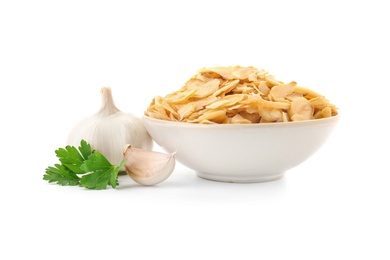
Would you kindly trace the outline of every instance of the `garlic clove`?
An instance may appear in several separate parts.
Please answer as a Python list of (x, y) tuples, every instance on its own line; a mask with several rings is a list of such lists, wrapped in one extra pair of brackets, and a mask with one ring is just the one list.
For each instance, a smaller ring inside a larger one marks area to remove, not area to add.
[(145, 150), (132, 147), (131, 145), (126, 145), (123, 155), (126, 160), (125, 167), (126, 172), (133, 180), (142, 185), (148, 186), (155, 185), (162, 182), (169, 177), (172, 173), (174, 169), (175, 165), (175, 159), (173, 154), (166, 154), (149, 150)]

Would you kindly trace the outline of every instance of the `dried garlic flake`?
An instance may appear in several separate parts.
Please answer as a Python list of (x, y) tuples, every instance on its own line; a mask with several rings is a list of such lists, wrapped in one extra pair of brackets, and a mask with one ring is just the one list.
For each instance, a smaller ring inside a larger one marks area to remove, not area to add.
[(283, 83), (264, 70), (259, 70), (254, 67), (228, 66), (230, 67), (219, 67), (201, 68), (198, 73), (189, 79), (182, 88), (164, 97), (156, 96), (147, 109), (144, 115), (163, 120), (205, 124), (239, 124), (285, 122), (319, 119), (334, 116), (338, 114), (337, 108), (333, 105), (323, 96), (312, 90), (298, 86), (296, 82)]

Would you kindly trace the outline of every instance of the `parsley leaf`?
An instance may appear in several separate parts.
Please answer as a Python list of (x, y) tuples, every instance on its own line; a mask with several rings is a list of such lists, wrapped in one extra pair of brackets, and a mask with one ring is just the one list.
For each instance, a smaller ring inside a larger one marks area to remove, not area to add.
[(88, 155), (91, 155), (93, 151), (91, 147), (85, 140), (81, 140), (79, 148), (79, 150), (85, 161), (88, 157), (90, 156)]
[(80, 178), (75, 174), (71, 171), (70, 171), (65, 167), (64, 166), (59, 164), (55, 164), (55, 167), (50, 167), (46, 168), (46, 173), (43, 178), (43, 179), (48, 181), (50, 183), (55, 182), (60, 185), (64, 186), (68, 185), (69, 186), (75, 186), (79, 185)]
[(81, 186), (86, 188), (93, 189), (106, 189), (107, 185), (111, 185), (114, 189), (118, 184), (117, 177), (120, 169), (124, 166), (124, 161), (121, 162), (120, 166), (116, 166), (111, 164), (103, 155), (96, 151), (95, 150), (88, 158), (80, 167), (84, 172), (90, 172), (89, 174), (82, 176), (80, 183)]
[(64, 150), (64, 148), (60, 148), (57, 150), (55, 152), (57, 156), (62, 164), (63, 165), (73, 172), (77, 174), (81, 174), (86, 173), (80, 168), (83, 163), (93, 151), (91, 149), (91, 145), (87, 144), (85, 140), (82, 140), (79, 148), (80, 152), (78, 151), (76, 147), (67, 145)]
[(54, 167), (51, 166), (46, 169), (43, 179), (48, 181), (50, 183), (56, 183), (63, 186), (76, 186), (78, 185), (90, 189), (104, 189), (109, 185), (115, 189), (118, 184), (118, 174), (121, 174), (120, 169), (124, 168), (125, 161), (122, 161), (119, 166), (112, 165), (103, 155), (96, 151), (92, 150), (91, 146), (84, 140), (82, 140), (78, 149), (73, 146), (67, 146), (64, 148), (60, 148), (55, 151), (56, 155), (61, 163), (62, 164), (55, 164)]

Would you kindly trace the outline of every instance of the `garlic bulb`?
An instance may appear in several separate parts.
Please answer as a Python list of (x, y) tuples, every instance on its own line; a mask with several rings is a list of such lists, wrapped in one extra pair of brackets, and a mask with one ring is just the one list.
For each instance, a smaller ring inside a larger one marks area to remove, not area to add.
[(69, 135), (67, 141), (68, 145), (76, 146), (77, 148), (83, 138), (86, 141), (91, 145), (92, 149), (96, 150), (103, 154), (112, 164), (119, 165), (123, 159), (123, 146), (130, 143), (133, 147), (144, 149), (151, 149), (153, 145), (152, 139), (145, 128), (141, 119), (129, 113), (122, 112), (115, 106), (112, 95), (111, 89), (107, 87), (101, 88), (102, 104), (100, 111), (94, 115), (93, 115), (82, 120), (75, 126)]
[(172, 173), (174, 169), (175, 165), (175, 157), (171, 154), (166, 154), (158, 152), (148, 150), (144, 150), (135, 148), (128, 144), (125, 149), (124, 154), (126, 161), (125, 165), (125, 169), (127, 173), (133, 180), (142, 185), (150, 186), (151, 185), (155, 185), (163, 181), (169, 177)]

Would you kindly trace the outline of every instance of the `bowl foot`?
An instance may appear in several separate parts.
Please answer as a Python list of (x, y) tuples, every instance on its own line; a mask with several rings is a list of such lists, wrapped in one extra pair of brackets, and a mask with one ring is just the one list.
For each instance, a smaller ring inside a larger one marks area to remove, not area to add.
[(284, 173), (284, 172), (280, 173), (263, 175), (257, 176), (233, 176), (216, 174), (212, 174), (201, 172), (197, 172), (197, 175), (201, 178), (208, 180), (223, 182), (238, 183), (254, 183), (267, 182), (277, 180), (283, 177)]

